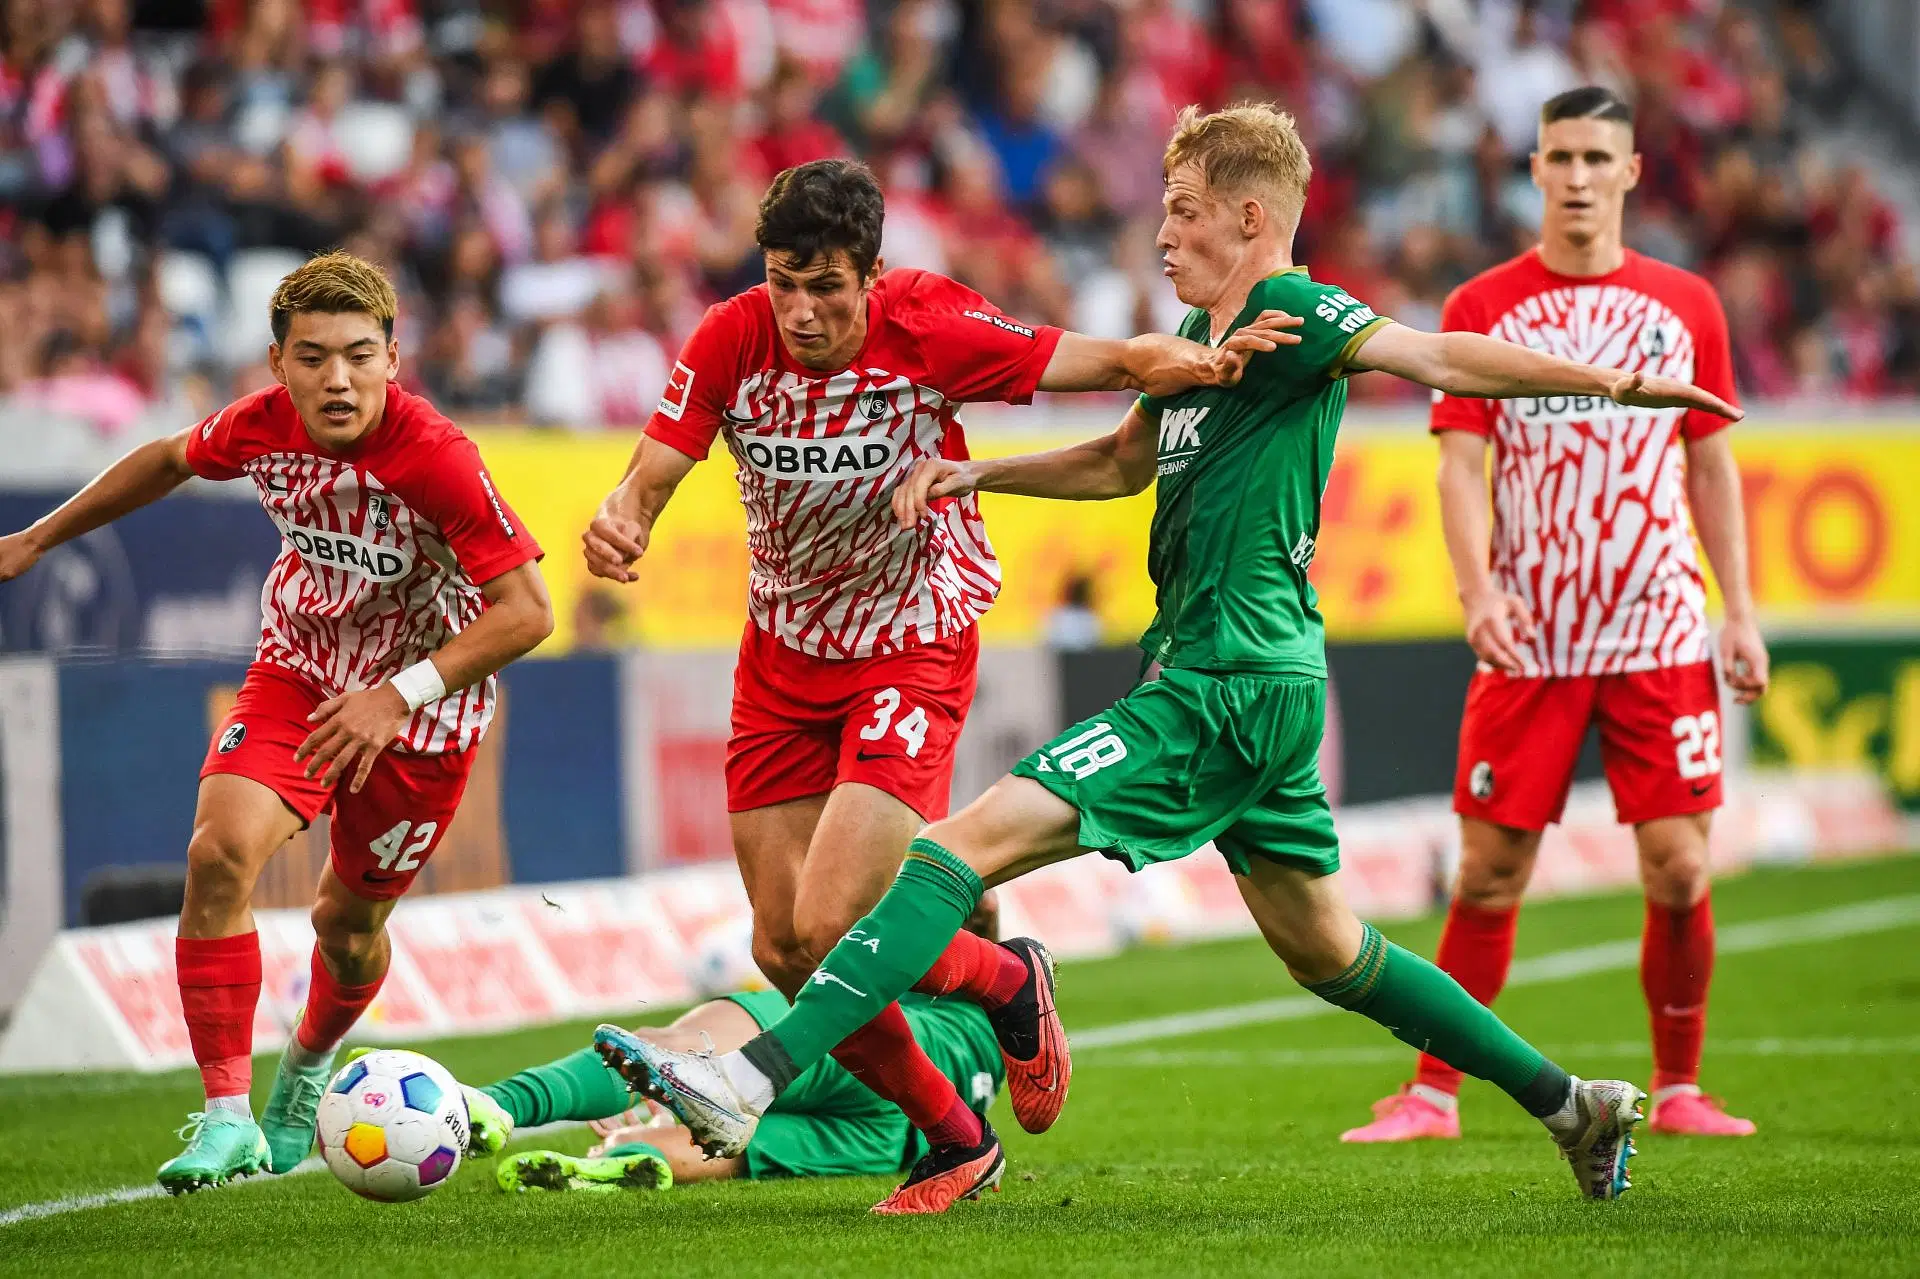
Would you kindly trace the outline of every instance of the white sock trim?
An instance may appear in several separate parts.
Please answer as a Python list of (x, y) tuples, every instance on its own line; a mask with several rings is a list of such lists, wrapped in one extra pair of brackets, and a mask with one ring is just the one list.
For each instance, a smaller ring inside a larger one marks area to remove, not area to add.
[(301, 1070), (310, 1070), (316, 1067), (330, 1067), (333, 1058), (338, 1049), (338, 1045), (332, 1045), (323, 1050), (309, 1050), (302, 1045), (297, 1036), (290, 1039), (284, 1052), (284, 1060), (288, 1065)]
[(1584, 1128), (1577, 1102), (1581, 1081), (1578, 1076), (1570, 1076), (1570, 1084), (1567, 1096), (1559, 1110), (1542, 1118), (1542, 1122), (1558, 1140), (1564, 1140), (1576, 1135)]
[(1447, 1113), (1451, 1114), (1457, 1111), (1458, 1100), (1456, 1095), (1425, 1084), (1415, 1083), (1408, 1088), (1409, 1095), (1426, 1102)]
[(242, 1093), (223, 1097), (208, 1097), (205, 1102), (206, 1112), (222, 1111), (238, 1115), (249, 1119), (253, 1118), (249, 1094)]
[(775, 1097), (772, 1081), (738, 1050), (721, 1055), (718, 1059), (719, 1066), (745, 1108), (756, 1116), (764, 1115)]
[(1665, 1087), (1653, 1092), (1651, 1099), (1651, 1105), (1656, 1107), (1668, 1099), (1676, 1096), (1701, 1095), (1702, 1089), (1696, 1084), (1678, 1084)]

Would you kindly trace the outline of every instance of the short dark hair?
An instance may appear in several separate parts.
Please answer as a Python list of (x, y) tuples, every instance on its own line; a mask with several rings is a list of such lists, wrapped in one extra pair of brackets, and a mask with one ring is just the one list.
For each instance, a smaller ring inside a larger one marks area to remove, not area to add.
[(884, 199), (877, 179), (865, 163), (844, 159), (822, 159), (790, 168), (776, 175), (760, 203), (754, 238), (764, 254), (777, 252), (789, 256), (797, 266), (806, 266), (844, 249), (859, 276), (865, 278), (879, 257), (884, 216)]
[(1540, 121), (1543, 125), (1571, 119), (1596, 119), (1616, 122), (1632, 127), (1634, 116), (1632, 105), (1611, 89), (1600, 86), (1586, 86), (1563, 92), (1548, 100), (1541, 109)]

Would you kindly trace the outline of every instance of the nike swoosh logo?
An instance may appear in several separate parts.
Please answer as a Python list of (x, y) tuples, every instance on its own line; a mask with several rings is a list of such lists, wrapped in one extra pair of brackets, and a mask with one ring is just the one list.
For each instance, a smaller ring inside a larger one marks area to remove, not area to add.
[(363, 882), (369, 884), (382, 884), (396, 882), (402, 877), (396, 873), (366, 872), (361, 877)]
[(857, 762), (868, 762), (880, 760), (901, 759), (905, 757), (897, 753), (869, 753), (863, 750), (856, 750), (856, 758)]
[(1702, 797), (1709, 793), (1712, 789), (1712, 783), (1704, 785), (1694, 785), (1690, 787), (1691, 792), (1694, 797)]

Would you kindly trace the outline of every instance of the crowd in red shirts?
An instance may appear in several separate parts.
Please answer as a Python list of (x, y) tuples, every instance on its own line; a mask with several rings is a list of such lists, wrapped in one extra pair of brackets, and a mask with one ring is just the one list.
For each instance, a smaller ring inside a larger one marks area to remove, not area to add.
[[(1629, 209), (1632, 244), (1715, 277), (1733, 323), (1743, 395), (1872, 398), (1920, 390), (1920, 283), (1903, 253), (1898, 217), (1862, 169), (1812, 143), (1854, 92), (1803, 2), (1754, 11), (1723, 0), (158, 0), (8, 0), (0, 33), (0, 397), (78, 412), (110, 431), (158, 400), (211, 402), (263, 380), (264, 292), (299, 255), (340, 244), (387, 264), (401, 287), (404, 375), (465, 419), (526, 420), (587, 428), (638, 424), (703, 306), (759, 278), (751, 232), (758, 194), (779, 168), (821, 156), (856, 153), (875, 165), (888, 191), (887, 261), (951, 272), (1022, 317), (1109, 335), (1174, 326), (1181, 312), (1156, 271), (1159, 154), (1178, 106), (1272, 99), (1299, 116), (1317, 167), (1299, 259), (1402, 322), (1432, 328), (1450, 287), (1530, 240), (1538, 210), (1525, 165), (1539, 102), (1581, 82), (1613, 85), (1635, 100), (1646, 176)], [(1392, 399), (1410, 390), (1385, 378), (1361, 381), (1358, 396)]]

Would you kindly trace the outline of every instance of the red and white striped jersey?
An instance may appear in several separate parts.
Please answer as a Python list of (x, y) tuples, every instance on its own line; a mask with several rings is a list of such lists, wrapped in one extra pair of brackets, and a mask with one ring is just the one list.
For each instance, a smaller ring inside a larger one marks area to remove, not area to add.
[[(284, 541), (262, 590), (263, 625), (255, 659), (284, 667), (312, 681), (328, 696), (369, 688), (436, 651), (477, 618), (486, 606), (480, 585), (542, 555), (537, 543), (496, 491), (473, 442), (426, 401), (389, 383), (383, 420), (348, 453), (331, 453), (307, 435), (285, 387), (273, 387), (238, 400), (202, 422), (190, 435), (186, 458), (196, 474), (214, 480), (250, 477)], [(421, 707), (409, 718), (393, 748), (427, 755), (468, 749), (480, 740), (490, 722), (498, 692), (494, 676)]]
[[(1598, 675), (1696, 663), (1711, 658), (1703, 576), (1691, 535), (1681, 439), (1698, 439), (1728, 425), (1725, 420), (1701, 411), (1623, 409), (1604, 397), (1550, 397), (1495, 401), (1458, 398), (1434, 393), (1432, 431), (1467, 430), (1494, 439), (1492, 575), (1497, 586), (1526, 600), (1537, 624), (1528, 673), (1558, 676)], [(1693, 382), (1732, 403), (1735, 398), (1727, 325), (1717, 296), (1705, 279), (1629, 251), (1621, 268), (1604, 276), (1574, 279), (1550, 272), (1535, 249), (1484, 273), (1456, 289), (1443, 308), (1442, 329), (1484, 333), (1568, 359)]]
[(704, 458), (718, 433), (731, 451), (748, 520), (751, 620), (792, 648), (827, 659), (852, 659), (909, 648), (960, 633), (985, 613), (1000, 589), (1000, 572), (973, 495), (940, 503), (933, 519), (904, 532), (890, 510), (891, 493), (920, 458), (968, 456), (956, 409), (962, 401), (1029, 401), (1060, 338), (1061, 330), (1016, 324), (971, 290), (942, 276), (912, 269), (884, 273), (870, 290), (866, 343), (846, 369), (824, 375), (794, 361), (779, 336), (766, 285), (711, 307), (681, 354), (646, 432), (692, 458)]

